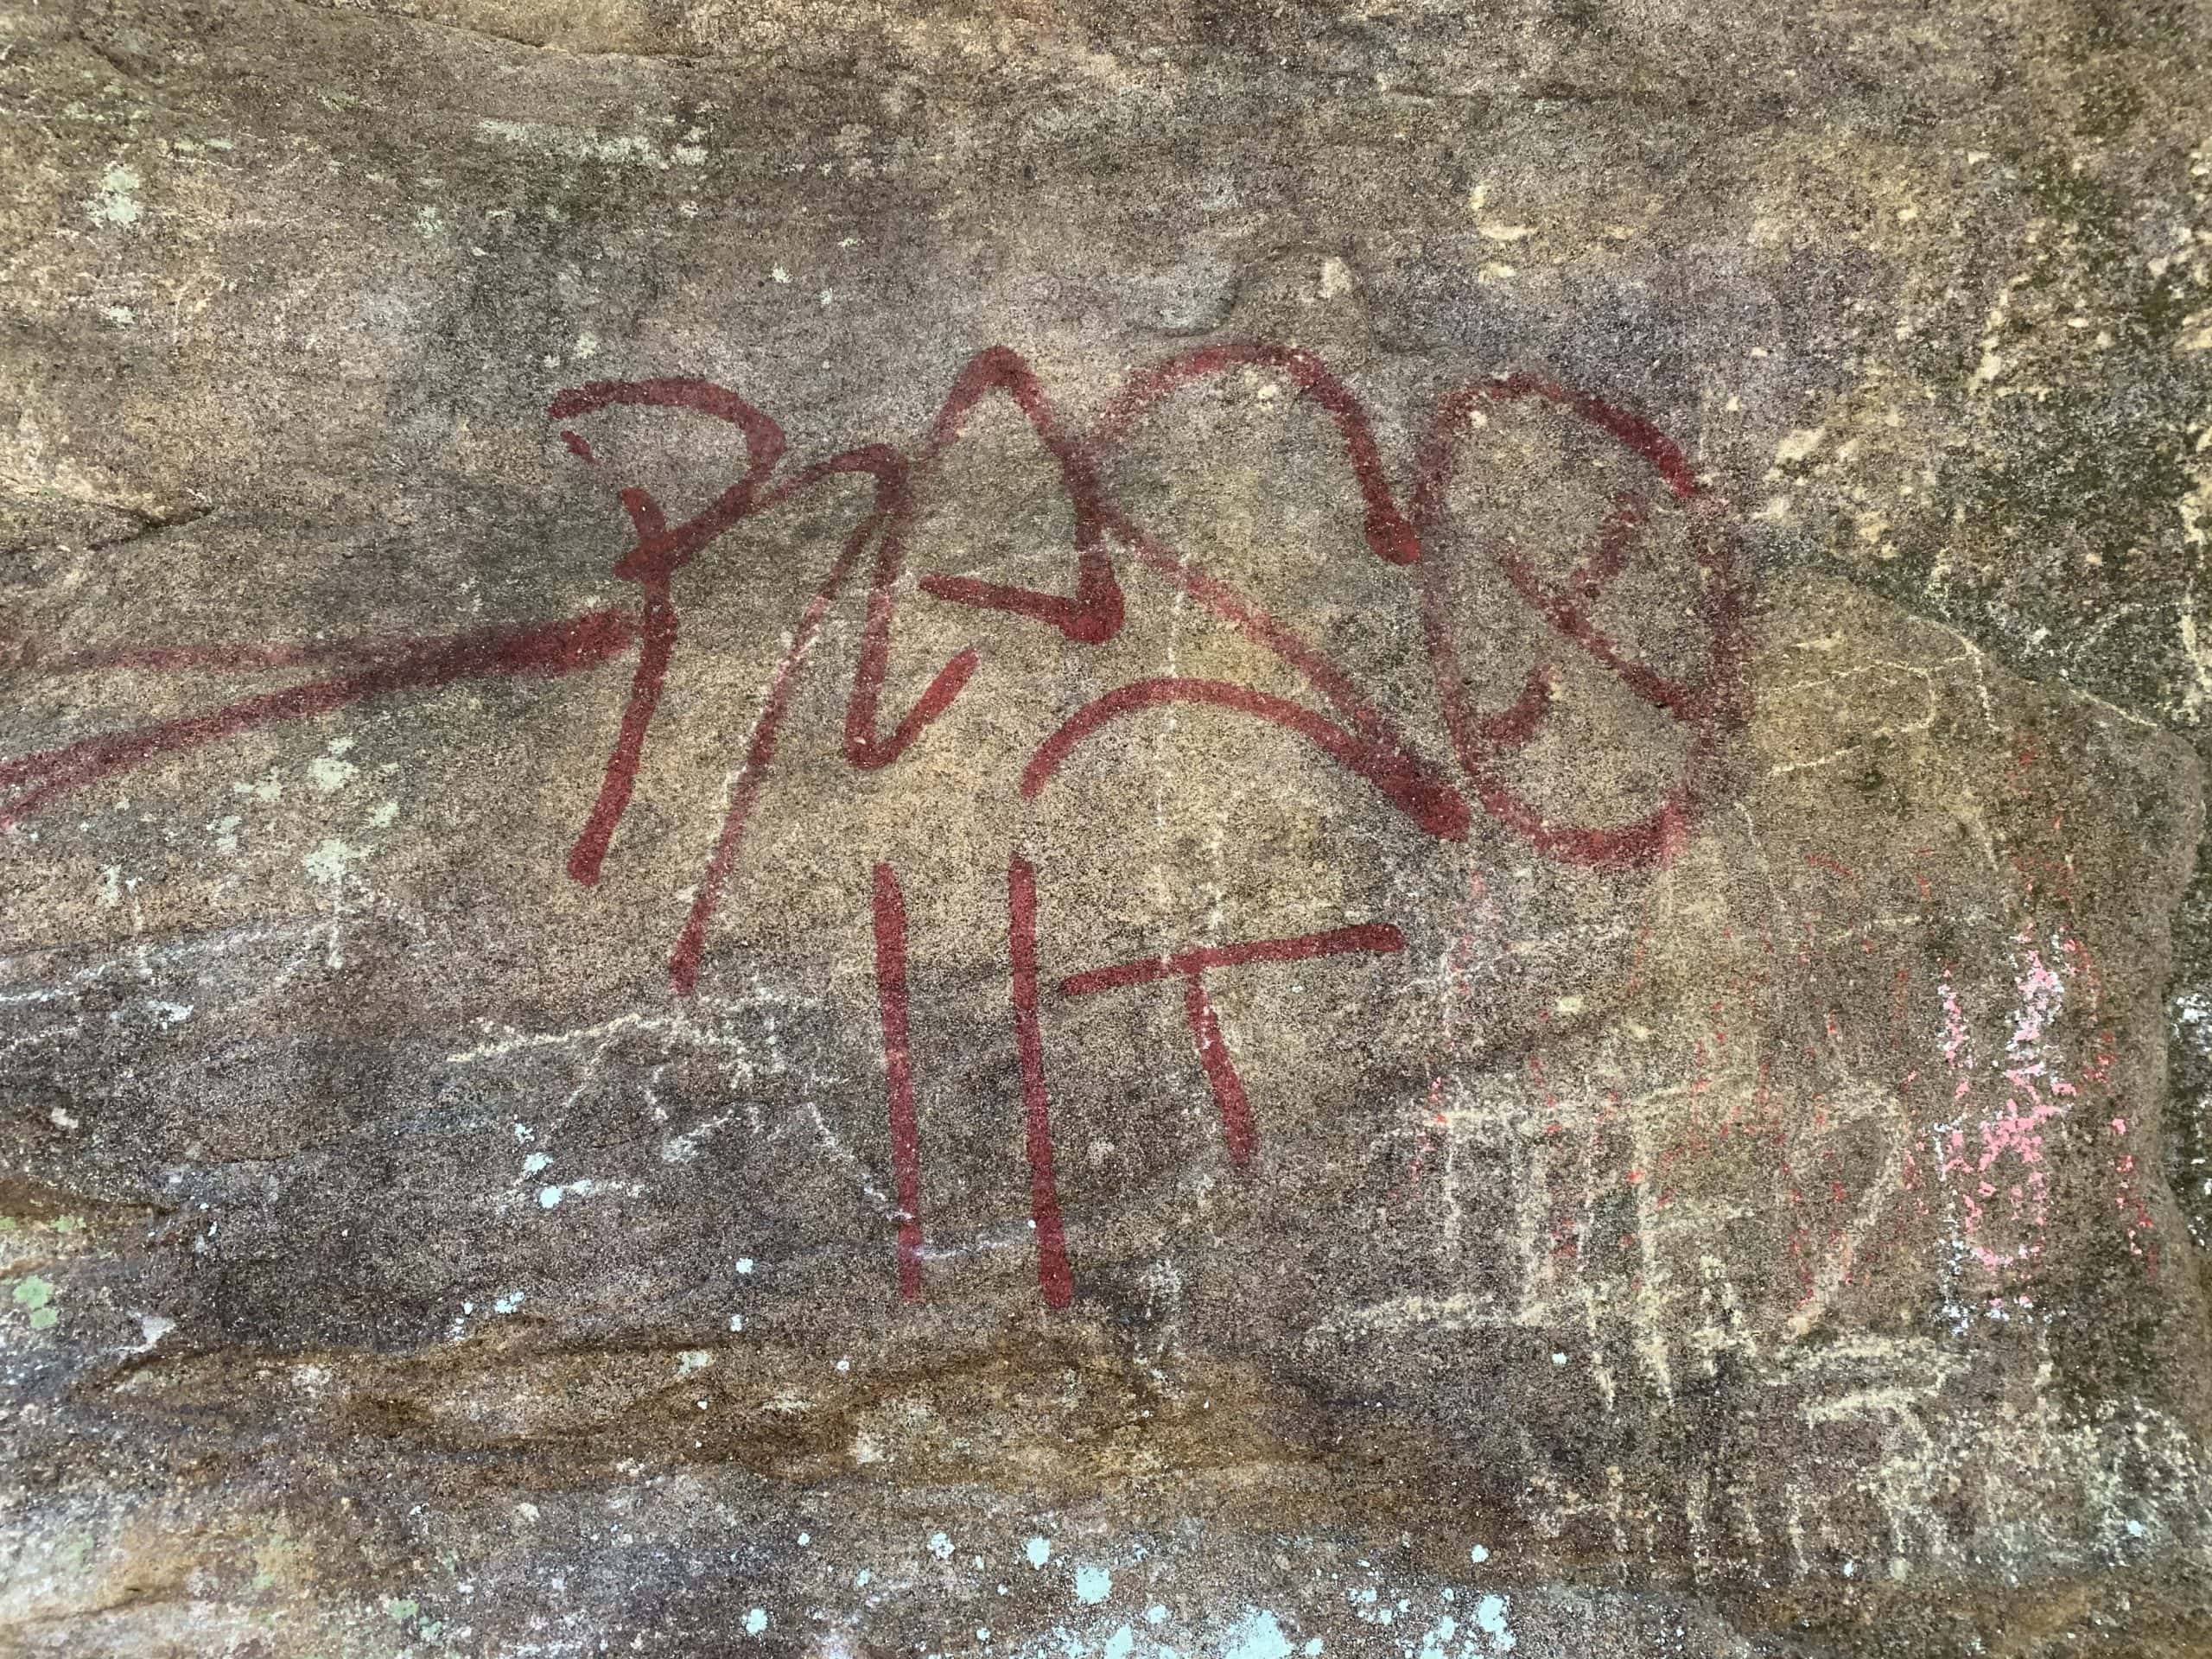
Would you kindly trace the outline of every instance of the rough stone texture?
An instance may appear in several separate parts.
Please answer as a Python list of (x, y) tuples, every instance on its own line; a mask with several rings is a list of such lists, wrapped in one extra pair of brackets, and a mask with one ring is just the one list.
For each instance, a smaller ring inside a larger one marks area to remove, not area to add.
[[(2212, 526), (2212, 12), (2191, 4), (980, 7), (238, 3), (0, 8), (0, 893), (1, 1649), (33, 1655), (671, 1655), (2180, 1656), (2211, 1651), (2212, 881), (2195, 872), (2212, 654), (2197, 632)], [(673, 634), (626, 803), (605, 796), (627, 698)], [(1161, 970), (1173, 953), (1316, 935), (1334, 952)], [(1026, 880), (1035, 891), (1035, 1048), (1019, 1018)]]

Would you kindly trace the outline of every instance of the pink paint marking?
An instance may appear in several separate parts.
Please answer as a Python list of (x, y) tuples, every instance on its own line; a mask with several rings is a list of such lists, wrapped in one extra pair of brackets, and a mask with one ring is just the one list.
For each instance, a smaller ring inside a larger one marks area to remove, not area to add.
[[(1947, 973), (1939, 982), (1938, 995), (1943, 1007), (1945, 1029), (1941, 1050), (1948, 1068), (1955, 1074), (1962, 1071), (1961, 1057), (1967, 1052), (1970, 1041), (1970, 1032), (1955, 990)], [(1971, 1086), (1962, 1075), (1955, 1082), (1954, 1098), (1963, 1098)], [(1972, 1063), (1970, 1056), (1964, 1064), (1968, 1070)]]
[(2015, 981), (2020, 1001), (2008, 1048), (2016, 1053), (2039, 1042), (2063, 999), (2064, 986), (2058, 976), (2044, 964), (2039, 954), (2031, 949), (2027, 952), (2029, 968)]
[[(2016, 996), (2001, 1075), (2006, 1088), (2002, 1106), (1947, 1133), (1936, 1147), (1938, 1175), (1952, 1187), (1961, 1206), (1962, 1244), (1985, 1269), (1994, 1272), (2020, 1266), (2041, 1254), (2050, 1213), (2045, 1127), (2069, 1112), (2068, 1100), (2079, 1097), (2075, 1085), (2056, 1070), (2044, 1050), (2065, 997), (2065, 982), (2023, 938), (2024, 964), (2014, 974)], [(1956, 1075), (1954, 1099), (1967, 1099), (1972, 1089), (1958, 1058), (1968, 1046), (1967, 1027), (1948, 976), (1938, 985), (1945, 1009), (1944, 1058)], [(1999, 1211), (2016, 1237), (2010, 1249), (1993, 1248), (1982, 1235)]]

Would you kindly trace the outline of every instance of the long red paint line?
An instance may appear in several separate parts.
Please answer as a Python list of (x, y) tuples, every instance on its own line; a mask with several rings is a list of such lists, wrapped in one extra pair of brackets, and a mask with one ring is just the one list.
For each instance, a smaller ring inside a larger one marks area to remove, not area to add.
[(639, 657), (616, 744), (603, 771), (600, 792), (570, 854), (568, 868), (571, 878), (582, 885), (596, 885), (613, 836), (632, 799), (648, 729), (656, 713), (677, 639), (679, 619), (664, 577), (647, 583)]
[(920, 1300), (922, 1294), (919, 1143), (908, 1030), (907, 917), (903, 891), (891, 866), (879, 861), (874, 868), (873, 921), (877, 987), (885, 1059), (887, 1100), (898, 1212), (896, 1258), (900, 1294), (906, 1301)]
[(1075, 746), (1115, 719), (1142, 709), (1173, 702), (1199, 702), (1253, 715), (1306, 736), (1351, 772), (1371, 783), (1402, 812), (1427, 832), (1444, 841), (1463, 839), (1469, 827), (1468, 808), (1455, 791), (1403, 751), (1391, 751), (1349, 732), (1287, 699), (1235, 683), (1163, 677), (1131, 683), (1104, 695), (1079, 709), (1039, 746), (1024, 770), (1019, 787), (1023, 798), (1033, 798), (1050, 780)]
[(106, 734), (0, 762), (0, 787), (25, 784), (31, 786), (0, 809), (1, 829), (49, 800), (161, 757), (186, 752), (262, 725), (308, 718), (397, 690), (434, 687), (472, 677), (563, 675), (601, 664), (626, 648), (634, 638), (635, 624), (626, 612), (594, 610), (542, 625), (490, 628), (394, 647), (387, 659), (353, 675), (315, 681), (240, 699), (212, 710), (123, 732)]
[(696, 990), (707, 933), (774, 757), (781, 728), (822, 623), (851, 568), (850, 547), (803, 613), (791, 641), (769, 677), (744, 758), (731, 785), (731, 801), (668, 966), (671, 987), (681, 995)]
[(1023, 1104), (1027, 1153), (1031, 1172), (1031, 1210), (1037, 1241), (1039, 1283), (1047, 1306), (1063, 1309), (1072, 1299), (1072, 1281), (1058, 1195), (1039, 1020), (1036, 948), (1037, 899), (1034, 869), (1027, 860), (1016, 854), (1009, 864), (1009, 938), (1012, 963), (1012, 990)]
[(854, 534), (849, 546), (855, 559), (872, 537), (878, 546), (858, 658), (844, 715), (843, 747), (848, 762), (861, 770), (877, 770), (895, 761), (952, 704), (979, 664), (973, 647), (957, 652), (933, 677), (915, 702), (887, 737), (879, 734), (880, 703), (889, 668), (890, 644), (904, 563), (904, 537), (918, 510), (911, 466), (893, 448), (880, 443), (861, 446), (830, 458), (773, 493), (772, 501), (779, 501), (819, 479), (843, 470), (872, 474), (876, 489), (871, 512)]
[(1194, 970), (1185, 975), (1185, 1015), (1220, 1116), (1224, 1140), (1233, 1167), (1248, 1171), (1256, 1154), (1259, 1136), (1241, 1078), (1235, 1067), (1199, 973)]
[(1116, 510), (1110, 519), (1143, 565), (1182, 589), (1188, 595), (1291, 665), (1368, 739), (1402, 752), (1409, 747), (1395, 724), (1361, 693), (1350, 677), (1320, 652), (1256, 603), (1247, 599), (1226, 583), (1192, 567), (1188, 563)]

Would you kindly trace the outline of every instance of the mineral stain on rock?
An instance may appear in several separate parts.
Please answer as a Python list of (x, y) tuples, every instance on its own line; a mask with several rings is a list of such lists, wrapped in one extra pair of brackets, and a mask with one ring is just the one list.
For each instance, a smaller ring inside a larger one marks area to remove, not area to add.
[(2212, 909), (2200, 870), (2212, 309), (2201, 9), (1382, 7), (949, 7), (128, 3), (1, 10), (0, 394), (0, 1649), (80, 1656), (1012, 1655), (1146, 1659), (2193, 1655), (2212, 1649), (2212, 1325), (2202, 1256), (2212, 1213)]

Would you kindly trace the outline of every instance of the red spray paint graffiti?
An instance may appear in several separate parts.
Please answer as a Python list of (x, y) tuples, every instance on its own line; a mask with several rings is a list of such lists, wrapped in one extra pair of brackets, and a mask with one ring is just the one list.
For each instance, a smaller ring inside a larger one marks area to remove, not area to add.
[[(783, 727), (833, 604), (868, 563), (866, 616), (842, 728), (845, 759), (863, 771), (893, 766), (954, 705), (982, 665), (972, 645), (950, 657), (886, 731), (881, 704), (908, 543), (946, 454), (987, 397), (1004, 397), (1036, 434), (1074, 516), (1072, 588), (1061, 594), (931, 571), (916, 584), (934, 601), (1030, 619), (1082, 647), (1115, 639), (1126, 614), (1116, 553), (1230, 625), (1295, 671), (1328, 712), (1243, 684), (1177, 677), (1137, 680), (1086, 703), (1041, 743), (1020, 775), (1024, 798), (1043, 791), (1077, 748), (1113, 721), (1164, 704), (1198, 703), (1250, 716), (1300, 736), (1425, 833), (1444, 842), (1466, 836), (1474, 804), (1549, 859), (1611, 870), (1653, 867), (1673, 855), (1706, 801), (1717, 750), (1744, 720), (1745, 592), (1719, 509), (1681, 450), (1648, 420), (1596, 397), (1528, 374), (1474, 382), (1442, 397), (1418, 447), (1408, 505), (1395, 497), (1364, 408), (1317, 356), (1257, 340), (1203, 346), (1132, 374), (1086, 433), (1071, 431), (1027, 361), (1004, 346), (981, 352), (960, 369), (913, 454), (872, 442), (785, 471), (786, 436), (771, 415), (724, 387), (690, 378), (598, 382), (563, 391), (548, 406), (570, 454), (597, 466), (592, 445), (566, 423), (620, 405), (686, 411), (734, 427), (745, 443), (744, 473), (699, 513), (675, 525), (645, 489), (620, 492), (633, 536), (612, 572), (640, 590), (634, 610), (594, 610), (533, 626), (409, 641), (138, 647), (52, 664), (63, 670), (331, 671), (193, 715), (85, 739), (0, 762), (0, 829), (73, 791), (253, 729), (467, 679), (568, 674), (637, 653), (598, 789), (567, 861), (573, 880), (596, 884), (631, 804), (683, 630), (676, 578), (719, 537), (830, 480), (867, 478), (873, 495), (791, 626), (730, 783), (728, 804), (667, 965), (677, 994), (696, 988), (712, 924), (773, 770)], [(1465, 439), (1488, 407), (1528, 400), (1553, 407), (1642, 462), (1681, 512), (1699, 579), (1694, 604), (1708, 645), (1694, 672), (1669, 675), (1640, 660), (1598, 624), (1594, 607), (1629, 565), (1652, 519), (1651, 500), (1636, 491), (1617, 495), (1586, 556), (1556, 585), (1509, 542), (1489, 550), (1510, 587), (1548, 629), (1686, 733), (1683, 772), (1643, 817), (1611, 826), (1556, 823), (1510, 781), (1506, 766), (1545, 726), (1560, 677), (1554, 664), (1539, 664), (1504, 708), (1478, 710), (1465, 686), (1447, 599), (1448, 505)], [(1180, 389), (1243, 370), (1280, 376), (1331, 421), (1362, 504), (1363, 543), (1387, 567), (1419, 567), (1414, 582), (1434, 686), (1465, 794), (1344, 670), (1254, 600), (1194, 567), (1112, 497), (1102, 476), (1148, 414)], [(1370, 923), (1326, 933), (1201, 950), (1070, 976), (1058, 987), (1070, 997), (1180, 976), (1187, 1018), (1234, 1165), (1251, 1166), (1259, 1133), (1204, 982), (1206, 971), (1246, 963), (1405, 948), (1395, 928)], [(1036, 871), (1018, 853), (1009, 867), (1009, 950), (1040, 1284), (1048, 1304), (1063, 1306), (1073, 1292), (1054, 1173), (1039, 1000)], [(874, 950), (897, 1198), (899, 1287), (910, 1299), (921, 1294), (920, 1152), (907, 1033), (906, 899), (893, 871), (874, 870)]]
[(1240, 1077), (1234, 1066), (1205, 988), (1206, 971), (1251, 963), (1286, 963), (1351, 952), (1394, 953), (1405, 950), (1403, 936), (1394, 926), (1370, 924), (1349, 926), (1325, 932), (1217, 947), (1203, 947), (1090, 970), (1063, 978), (1058, 988), (1064, 995), (1077, 996), (1179, 976), (1184, 980), (1186, 1018), (1222, 1121), (1224, 1136), (1233, 1165), (1249, 1170), (1258, 1147), (1257, 1132)]
[(880, 862), (874, 867), (873, 913), (876, 974), (886, 1068), (887, 1105), (898, 1211), (897, 1259), (901, 1294), (907, 1300), (919, 1300), (922, 1293), (921, 1257), (922, 1245), (919, 1142), (909, 1041), (906, 963), (907, 927), (905, 896), (893, 870)]

